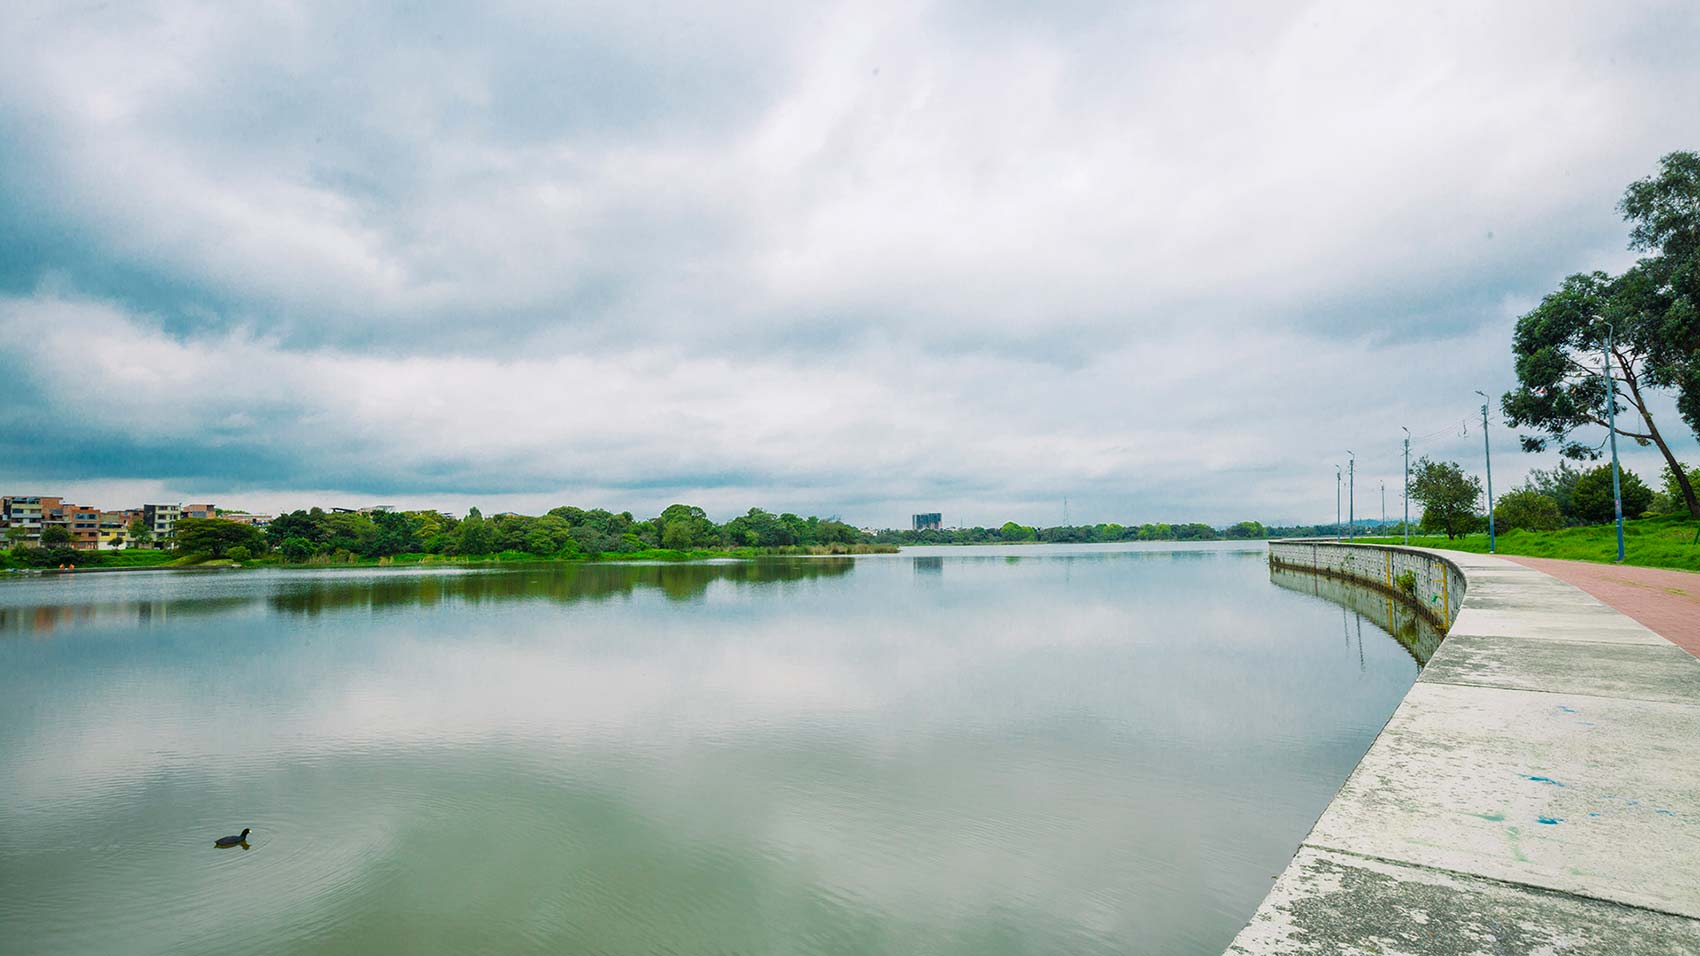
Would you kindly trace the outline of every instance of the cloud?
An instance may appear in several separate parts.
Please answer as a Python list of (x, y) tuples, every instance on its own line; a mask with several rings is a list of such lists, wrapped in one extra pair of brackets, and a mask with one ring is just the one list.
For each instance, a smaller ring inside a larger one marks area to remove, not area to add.
[(1700, 139), (1700, 74), (1688, 62), (1700, 21), (1692, 5), (1445, 5), (1397, 11), (1346, 3), (1057, 6), (862, 4), (701, 10), (497, 5), (476, 16), (431, 8), (362, 15), (314, 4), (230, 12), (164, 3), (23, 11), (0, 43), (0, 310), (5, 479), (56, 484), (137, 482), (286, 501), (310, 491), (432, 502), (552, 503), (567, 493), (637, 510), (683, 497), (731, 511), (757, 504), (814, 509), (881, 524), (940, 507), (954, 520), (1059, 520), (1064, 495), (1078, 518), (1325, 518), (1325, 495), (1304, 496), (1347, 446), (1396, 443), (1401, 423), (1425, 434), (1471, 412), (1474, 390), (1508, 387), (1510, 322), (1564, 273), (1627, 262), (1613, 200), (1661, 154)]

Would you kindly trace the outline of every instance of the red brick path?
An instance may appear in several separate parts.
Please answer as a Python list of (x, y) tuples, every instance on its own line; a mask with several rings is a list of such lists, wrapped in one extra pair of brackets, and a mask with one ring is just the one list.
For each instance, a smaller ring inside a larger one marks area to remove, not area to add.
[(1700, 658), (1700, 573), (1674, 570), (1563, 560), (1500, 555), (1506, 559), (1553, 576), (1588, 593), (1646, 626), (1695, 656)]

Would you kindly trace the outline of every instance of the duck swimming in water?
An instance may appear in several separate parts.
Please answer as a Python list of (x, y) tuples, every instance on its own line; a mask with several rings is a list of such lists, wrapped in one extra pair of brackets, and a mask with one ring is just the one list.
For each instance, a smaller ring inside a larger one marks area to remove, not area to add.
[(252, 828), (244, 828), (239, 835), (234, 835), (221, 837), (215, 840), (215, 846), (223, 848), (239, 845), (245, 845), (248, 836)]

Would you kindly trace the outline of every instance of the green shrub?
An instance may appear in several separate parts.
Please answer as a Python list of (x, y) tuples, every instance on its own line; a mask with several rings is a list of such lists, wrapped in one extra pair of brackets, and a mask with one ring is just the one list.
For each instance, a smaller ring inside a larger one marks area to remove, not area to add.
[(1501, 497), (1495, 504), (1494, 515), (1496, 531), (1503, 533), (1519, 529), (1538, 530), (1554, 530), (1563, 526), (1564, 520), (1556, 500), (1535, 490), (1526, 488), (1512, 491)]
[(11, 551), (12, 559), (25, 567), (44, 568), (54, 568), (64, 565), (97, 565), (101, 563), (98, 554), (78, 551), (68, 547), (24, 547)]
[[(1612, 486), (1612, 469), (1608, 463), (1585, 472), (1577, 481), (1573, 491), (1573, 506), (1579, 519), (1588, 523), (1600, 524), (1615, 521), (1615, 508)], [(1625, 518), (1637, 518), (1650, 507), (1654, 493), (1632, 472), (1624, 469), (1619, 472), (1623, 514)]]
[(237, 562), (244, 562), (252, 559), (252, 552), (247, 546), (237, 545), (229, 549), (226, 553), (226, 557)]

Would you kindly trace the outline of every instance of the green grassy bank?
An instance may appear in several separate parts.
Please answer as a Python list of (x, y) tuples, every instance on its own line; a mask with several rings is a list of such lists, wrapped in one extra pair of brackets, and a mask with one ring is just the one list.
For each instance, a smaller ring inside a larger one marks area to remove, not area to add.
[[(63, 563), (74, 563), (80, 568), (99, 567), (105, 569), (151, 568), (177, 565), (183, 561), (183, 557), (170, 551), (146, 550), (126, 550), (122, 551), (79, 552), (62, 555)], [(17, 551), (0, 551), (0, 569), (40, 569), (44, 567), (40, 562), (27, 560), (21, 549)], [(58, 564), (47, 564), (46, 568), (55, 568)]]
[[(1658, 516), (1625, 521), (1626, 564), (1700, 572), (1700, 544), (1694, 543), (1700, 523), (1689, 517)], [(1551, 531), (1512, 530), (1497, 536), (1497, 552), (1501, 554), (1612, 563), (1616, 555), (1616, 526), (1608, 524), (1568, 528)], [(1449, 539), (1442, 535), (1411, 535), (1411, 545), (1481, 553), (1488, 553), (1489, 536), (1485, 532)], [(1404, 538), (1396, 537), (1364, 537), (1356, 540), (1367, 543), (1400, 544)]]

